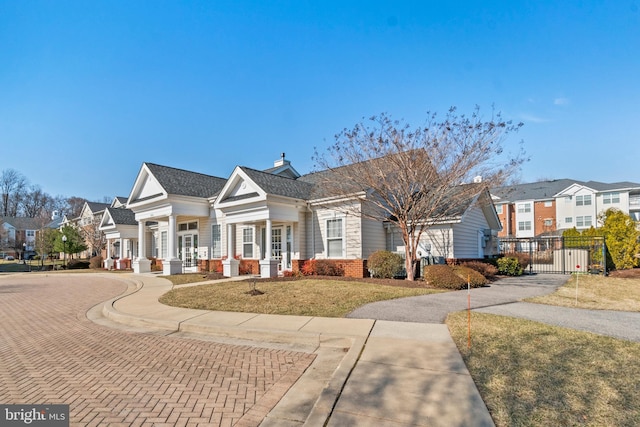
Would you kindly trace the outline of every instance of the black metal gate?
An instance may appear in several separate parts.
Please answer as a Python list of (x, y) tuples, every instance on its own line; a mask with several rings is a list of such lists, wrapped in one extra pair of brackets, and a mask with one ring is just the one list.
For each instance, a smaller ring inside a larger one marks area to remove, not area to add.
[(499, 238), (499, 249), (502, 256), (516, 257), (525, 268), (525, 273), (546, 273), (567, 274), (575, 272), (606, 273), (606, 246), (602, 237), (587, 237), (583, 236), (571, 237), (564, 237), (555, 236), (551, 237), (517, 238)]

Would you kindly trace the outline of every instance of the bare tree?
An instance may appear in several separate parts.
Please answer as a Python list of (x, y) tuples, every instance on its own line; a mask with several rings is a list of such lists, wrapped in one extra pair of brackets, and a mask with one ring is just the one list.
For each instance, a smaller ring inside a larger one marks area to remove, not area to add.
[[(415, 276), (414, 267), (421, 235), (430, 226), (453, 216), (484, 188), (499, 186), (525, 161), (521, 145), (515, 154), (504, 153), (503, 143), (507, 134), (518, 130), (522, 125), (503, 120), (498, 112), (487, 120), (483, 119), (477, 106), (471, 116), (458, 115), (454, 107), (440, 120), (436, 114), (429, 114), (424, 126), (413, 129), (403, 121), (394, 120), (387, 114), (375, 116), (337, 134), (334, 143), (322, 154), (315, 152), (314, 159), (317, 169), (325, 171), (317, 174), (316, 181), (322, 197), (336, 209), (342, 209), (352, 215), (390, 222), (399, 228), (404, 242), (407, 278), (412, 281)], [(358, 198), (360, 203), (334, 203), (337, 199)], [(472, 184), (481, 178), (482, 184)]]
[(84, 241), (90, 250), (90, 256), (101, 255), (101, 251), (105, 248), (106, 242), (106, 237), (104, 233), (100, 229), (99, 231), (100, 220), (96, 218), (91, 222), (81, 227), (80, 231)]
[(2, 198), (1, 203), (2, 212), (3, 216), (17, 216), (20, 202), (27, 184), (26, 178), (19, 172), (13, 169), (7, 169), (2, 171), (0, 178), (0, 194)]
[(75, 218), (79, 217), (82, 211), (84, 204), (87, 200), (83, 198), (79, 197), (68, 197), (66, 200), (66, 208), (63, 213), (66, 214), (69, 219)]
[(50, 217), (47, 211), (47, 207), (51, 202), (51, 196), (44, 192), (42, 190), (38, 185), (32, 185), (21, 202), (22, 209), (21, 210), (23, 215), (30, 218), (45, 217)]

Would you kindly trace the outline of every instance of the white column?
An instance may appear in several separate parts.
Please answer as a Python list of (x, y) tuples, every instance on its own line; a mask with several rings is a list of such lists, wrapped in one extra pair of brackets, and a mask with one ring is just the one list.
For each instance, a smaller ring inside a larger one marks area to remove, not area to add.
[(168, 223), (169, 227), (168, 232), (168, 257), (170, 260), (174, 260), (177, 258), (176, 247), (176, 215), (170, 215)]
[(145, 234), (145, 221), (140, 221), (138, 225), (138, 258), (141, 259), (146, 259)]
[(265, 260), (269, 261), (270, 259), (271, 261), (272, 251), (272, 222), (269, 218), (266, 221), (266, 228), (265, 235), (266, 239), (265, 246)]
[(151, 271), (150, 264), (151, 266), (151, 261), (146, 258), (145, 233), (146, 232), (145, 221), (139, 221), (138, 230), (138, 252), (137, 256), (133, 262), (133, 267), (134, 273), (147, 273)]
[(278, 273), (278, 260), (272, 260), (272, 222), (270, 219), (266, 219), (265, 241), (265, 259), (259, 261), (261, 277), (266, 278), (276, 277)]
[(227, 258), (229, 259), (234, 258), (235, 253), (234, 252), (234, 243), (235, 237), (234, 232), (234, 228), (233, 224), (227, 224)]
[(167, 247), (168, 251), (167, 255), (167, 259), (163, 260), (163, 274), (166, 275), (182, 274), (182, 261), (177, 257), (176, 244), (176, 221), (177, 223), (176, 215), (170, 215), (168, 218), (168, 240)]
[(235, 277), (239, 275), (239, 261), (235, 259), (235, 225), (231, 224), (227, 224), (227, 258), (222, 261), (223, 267), (223, 275), (229, 277)]

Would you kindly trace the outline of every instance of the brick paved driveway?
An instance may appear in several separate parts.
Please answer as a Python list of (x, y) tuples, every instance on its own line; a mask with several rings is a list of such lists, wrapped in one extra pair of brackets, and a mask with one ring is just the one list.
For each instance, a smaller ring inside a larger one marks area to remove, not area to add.
[(88, 320), (84, 314), (92, 306), (122, 293), (127, 286), (108, 278), (79, 275), (27, 275), (0, 276), (0, 403), (53, 404), (58, 403), (69, 404), (71, 425), (183, 425), (246, 426), (257, 425), (312, 362), (315, 355), (298, 352), (214, 343), (188, 339), (128, 332), (99, 326)]

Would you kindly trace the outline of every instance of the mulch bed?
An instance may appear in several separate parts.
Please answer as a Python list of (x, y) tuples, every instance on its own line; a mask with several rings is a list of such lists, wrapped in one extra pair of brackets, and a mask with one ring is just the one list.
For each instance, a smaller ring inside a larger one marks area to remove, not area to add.
[(610, 277), (621, 278), (640, 278), (640, 268), (635, 268), (631, 269), (619, 270), (610, 271), (609, 274)]

